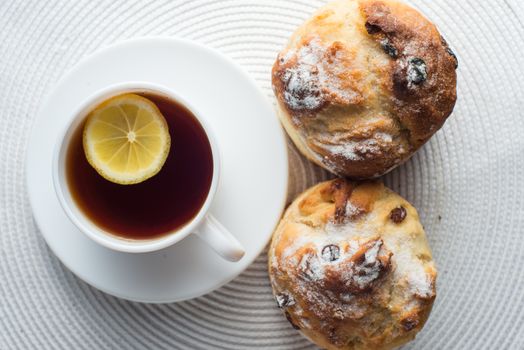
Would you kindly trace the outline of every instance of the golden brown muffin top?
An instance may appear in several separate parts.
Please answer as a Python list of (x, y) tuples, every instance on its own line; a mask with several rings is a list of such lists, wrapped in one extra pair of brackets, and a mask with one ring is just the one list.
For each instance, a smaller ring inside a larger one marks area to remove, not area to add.
[(453, 109), (456, 98), (456, 58), (434, 25), (414, 9), (396, 1), (362, 0), (339, 0), (325, 6), (295, 31), (286, 48), (279, 55), (273, 67), (272, 76), (273, 88), (279, 104), (290, 124), (305, 140), (305, 144), (317, 158), (312, 160), (325, 166), (334, 173), (358, 178), (380, 175), (405, 160), (440, 128)]
[(290, 206), (275, 233), (269, 252), (270, 277), (278, 305), (283, 309), (289, 321), (320, 346), (331, 349), (388, 349), (412, 339), (422, 327), (428, 316), (435, 296), (436, 271), (426, 239), (416, 211), (408, 202), (378, 182), (355, 183), (340, 179), (323, 182), (306, 191)]

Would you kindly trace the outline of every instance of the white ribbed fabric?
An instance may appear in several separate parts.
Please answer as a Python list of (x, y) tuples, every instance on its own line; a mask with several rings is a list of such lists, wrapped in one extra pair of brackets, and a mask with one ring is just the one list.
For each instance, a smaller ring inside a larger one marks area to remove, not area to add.
[[(48, 250), (33, 221), (25, 189), (24, 158), (30, 130), (38, 105), (60, 77), (80, 59), (101, 47), (132, 37), (157, 35), (185, 37), (216, 48), (246, 68), (270, 97), (270, 66), (291, 32), (323, 1), (303, 0), (271, 1), (267, 0), (175, 1), (80, 0), (20, 1), (0, 1), (0, 349), (292, 349), (315, 348), (289, 326), (274, 304), (267, 278), (265, 253), (237, 279), (207, 296), (178, 304), (150, 305), (127, 302), (104, 294), (75, 278)], [(419, 210), (439, 267), (438, 296), (427, 327), (407, 349), (524, 349), (524, 186), (521, 179), (524, 168), (524, 96), (520, 68), (524, 66), (524, 4), (518, 0), (412, 0), (413, 4), (437, 23), (459, 57), (459, 99), (453, 115), (442, 130), (407, 163), (385, 177), (385, 182), (413, 203)], [(327, 177), (326, 173), (306, 161), (290, 146), (291, 177), (290, 200), (304, 188)]]

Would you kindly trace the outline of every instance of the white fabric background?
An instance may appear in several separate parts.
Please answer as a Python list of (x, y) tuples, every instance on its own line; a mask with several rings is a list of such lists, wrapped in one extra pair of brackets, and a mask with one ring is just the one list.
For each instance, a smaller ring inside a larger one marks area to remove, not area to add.
[[(49, 251), (33, 221), (25, 188), (24, 160), (29, 134), (38, 106), (59, 78), (79, 60), (99, 48), (127, 38), (156, 35), (177, 36), (195, 40), (220, 50), (248, 70), (267, 94), (271, 96), (269, 71), (275, 56), (290, 34), (322, 1), (302, 0), (126, 1), (122, 0), (34, 1), (0, 0), (0, 349), (163, 349), (299, 349), (314, 348), (288, 325), (274, 304), (268, 283), (264, 253), (243, 275), (224, 287), (204, 297), (178, 304), (148, 305), (128, 302), (103, 294), (74, 277)], [(441, 0), (412, 0), (413, 4), (435, 21), (459, 56), (459, 99), (453, 115), (442, 130), (409, 162), (385, 177), (386, 183), (407, 198), (419, 209), (439, 268), (438, 295), (432, 315), (426, 328), (407, 349), (524, 349), (524, 188), (521, 178), (524, 167), (524, 101), (521, 71), (524, 66), (524, 6), (516, 0)], [(327, 177), (325, 173), (302, 159), (290, 146), (291, 175), (290, 200), (305, 187)]]

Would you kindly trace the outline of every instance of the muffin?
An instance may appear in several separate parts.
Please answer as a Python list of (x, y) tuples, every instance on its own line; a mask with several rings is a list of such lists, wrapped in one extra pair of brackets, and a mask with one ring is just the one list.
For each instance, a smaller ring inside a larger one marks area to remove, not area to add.
[(292, 325), (320, 347), (327, 349), (392, 349), (412, 340), (422, 328), (430, 313), (436, 294), (436, 270), (424, 231), (415, 208), (398, 195), (378, 182), (371, 181), (358, 183), (342, 179), (336, 179), (315, 185), (298, 197), (287, 210), (273, 236), (269, 252), (269, 274), (276, 302)]
[(373, 178), (384, 174), (408, 159), (418, 149), (440, 128), (452, 111), (456, 98), (456, 77), (457, 59), (435, 25), (414, 9), (397, 1), (385, 0), (340, 0), (328, 4), (298, 28), (283, 51), (279, 54), (272, 70), (272, 86), (276, 96), (279, 116), (285, 129), (300, 151), (310, 160), (337, 175), (355, 178)]

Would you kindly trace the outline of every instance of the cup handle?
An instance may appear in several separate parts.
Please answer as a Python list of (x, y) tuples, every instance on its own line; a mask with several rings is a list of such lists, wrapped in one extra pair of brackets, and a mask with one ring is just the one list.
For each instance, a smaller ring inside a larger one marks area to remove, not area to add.
[(223, 258), (229, 261), (235, 262), (240, 260), (244, 256), (245, 251), (242, 245), (213, 215), (207, 214), (201, 225), (196, 229), (195, 233)]

